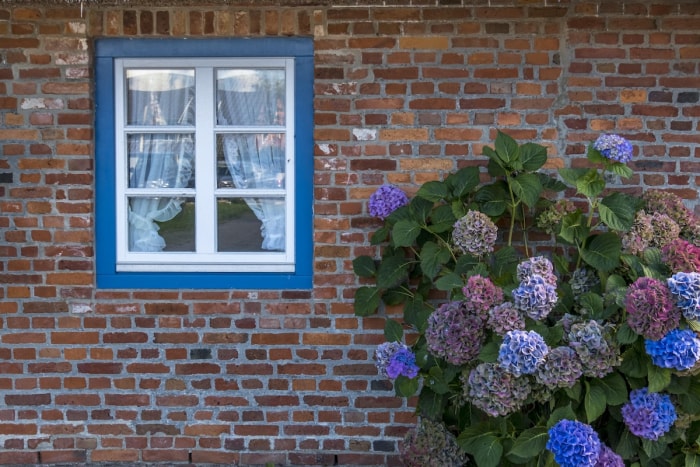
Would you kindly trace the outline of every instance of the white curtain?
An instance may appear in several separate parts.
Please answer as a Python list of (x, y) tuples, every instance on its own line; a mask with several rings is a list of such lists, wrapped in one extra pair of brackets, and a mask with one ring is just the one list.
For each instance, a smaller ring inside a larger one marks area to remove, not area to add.
[[(235, 187), (242, 189), (277, 189), (284, 188), (285, 160), (285, 136), (278, 133), (256, 134), (237, 134), (222, 135), (224, 158)], [(267, 89), (265, 91), (249, 92), (228, 91), (219, 93), (219, 123), (227, 125), (251, 124), (255, 122), (267, 125), (284, 124), (283, 110), (280, 106), (282, 101), (280, 96)], [(244, 200), (261, 223), (262, 250), (285, 251), (285, 204), (283, 198), (246, 197)]]
[[(193, 171), (194, 143), (190, 134), (169, 134), (152, 133), (129, 135), (128, 142), (130, 175), (129, 188), (181, 188), (189, 186)], [(129, 252), (155, 252), (164, 250), (167, 244), (159, 232), (158, 222), (164, 222), (172, 219), (180, 213), (184, 199), (180, 198), (160, 197), (132, 197), (129, 201), (128, 211), (129, 231)], [(134, 125), (180, 125), (193, 123), (193, 87), (186, 87), (165, 92), (129, 92), (128, 123)]]

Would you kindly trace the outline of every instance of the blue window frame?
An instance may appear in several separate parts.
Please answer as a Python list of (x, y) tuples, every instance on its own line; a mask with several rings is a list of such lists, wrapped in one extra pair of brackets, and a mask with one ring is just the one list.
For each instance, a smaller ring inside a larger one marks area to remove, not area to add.
[(95, 41), (96, 164), (96, 264), (98, 288), (201, 289), (304, 289), (312, 287), (313, 252), (313, 43), (311, 38), (207, 39), (108, 39)]

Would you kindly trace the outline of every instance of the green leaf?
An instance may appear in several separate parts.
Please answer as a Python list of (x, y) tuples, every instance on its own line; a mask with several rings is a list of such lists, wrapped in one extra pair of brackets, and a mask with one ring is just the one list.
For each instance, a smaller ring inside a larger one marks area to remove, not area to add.
[(354, 273), (360, 277), (364, 277), (366, 278), (373, 277), (376, 273), (376, 265), (374, 259), (368, 256), (364, 255), (355, 258), (352, 263)]
[(438, 181), (428, 181), (421, 186), (416, 194), (419, 197), (432, 202), (437, 202), (442, 200), (446, 198), (448, 194), (448, 186), (444, 182)]
[(565, 406), (560, 407), (552, 411), (547, 422), (547, 427), (550, 428), (554, 425), (561, 420), (565, 419), (574, 420), (576, 419), (576, 415), (572, 408), (570, 403)]
[(354, 311), (357, 316), (369, 316), (375, 313), (380, 303), (380, 291), (378, 287), (374, 286), (362, 286), (355, 291), (354, 304)]
[(520, 154), (523, 169), (530, 172), (534, 172), (543, 166), (547, 160), (547, 147), (533, 143), (526, 143), (520, 146)]
[(403, 337), (403, 328), (401, 324), (396, 321), (392, 319), (386, 319), (385, 323), (384, 332), (385, 339), (389, 342), (401, 342)]
[(421, 225), (413, 220), (402, 220), (397, 222), (392, 230), (392, 242), (394, 246), (402, 247), (413, 245), (421, 230)]
[(634, 343), (639, 337), (637, 333), (632, 330), (626, 322), (624, 322), (619, 326), (616, 334), (617, 342), (623, 345), (630, 344)]
[(483, 186), (477, 191), (474, 199), (478, 203), (480, 211), (491, 217), (496, 217), (501, 215), (506, 211), (508, 203), (508, 196), (505, 184), (501, 182)]
[(700, 467), (700, 455), (697, 454), (693, 452), (687, 452), (685, 455), (685, 467)]
[(564, 183), (551, 175), (539, 172), (537, 174), (544, 189), (552, 191), (559, 192), (566, 190), (569, 186)]
[(605, 412), (606, 404), (606, 394), (602, 387), (590, 384), (586, 381), (586, 393), (584, 399), (584, 405), (588, 423), (591, 423), (601, 416)]
[(623, 163), (617, 162), (608, 165), (607, 167), (610, 171), (621, 177), (625, 178), (629, 178), (634, 174), (633, 170)]
[(458, 443), (463, 450), (473, 456), (476, 463), (479, 467), (496, 467), (500, 465), (501, 457), (503, 453), (503, 447), (498, 437), (491, 433), (484, 433), (473, 435), (463, 436), (464, 432), (458, 436)]
[(587, 151), (587, 157), (590, 162), (594, 164), (608, 164), (609, 160), (605, 157), (599, 151), (593, 147), (593, 144), (589, 144)]
[(395, 391), (397, 396), (402, 397), (410, 397), (414, 395), (417, 391), (419, 386), (420, 378), (409, 378), (400, 374), (396, 379), (394, 383)]
[(520, 257), (516, 249), (511, 246), (505, 246), (496, 251), (493, 256), (494, 260), (493, 275), (498, 278), (503, 276), (511, 272), (515, 272), (518, 262), (519, 264)]
[(666, 443), (659, 440), (654, 441), (647, 439), (642, 439), (642, 447), (644, 451), (651, 460), (663, 454), (667, 447)]
[(605, 188), (605, 180), (597, 170), (591, 169), (585, 173), (583, 177), (579, 178), (576, 184), (577, 191), (590, 199), (595, 199), (602, 193)]
[(639, 451), (640, 439), (635, 436), (626, 428), (621, 434), (620, 438), (617, 444), (613, 450), (618, 454), (624, 459), (630, 459), (636, 457)]
[(620, 192), (615, 192), (602, 199), (598, 207), (599, 214), (602, 221), (611, 229), (622, 231), (628, 231), (631, 227), (633, 223), (635, 215), (635, 203), (631, 197)]
[(455, 198), (461, 198), (478, 186), (480, 182), (480, 169), (476, 166), (471, 166), (469, 167), (465, 167), (452, 174), (447, 177), (446, 182)]
[(615, 406), (623, 404), (628, 401), (628, 390), (624, 378), (616, 371), (609, 374), (603, 378), (591, 381), (591, 385), (595, 384), (597, 386), (601, 387), (606, 395), (606, 403), (611, 406)]
[(414, 197), (408, 206), (410, 214), (412, 219), (418, 222), (423, 225), (425, 225), (434, 205), (434, 202), (428, 200), (420, 197)]
[(595, 319), (599, 319), (603, 311), (604, 306), (603, 299), (599, 294), (591, 292), (587, 292), (580, 295), (579, 300), (580, 305), (583, 310), (582, 314), (590, 315), (590, 318)]
[(622, 356), (622, 362), (619, 368), (622, 373), (632, 378), (645, 378), (647, 375), (647, 365), (650, 360), (645, 354), (640, 352), (636, 347), (631, 347), (624, 352)]
[(410, 264), (406, 258), (399, 256), (390, 256), (383, 259), (379, 266), (377, 274), (377, 286), (382, 289), (390, 289), (406, 280), (408, 277), (408, 271)]
[(446, 246), (437, 244), (431, 241), (427, 241), (423, 246), (420, 253), (420, 259), (421, 269), (424, 275), (431, 279), (433, 279), (442, 268), (451, 258), (451, 252)]
[(421, 415), (434, 420), (441, 419), (446, 402), (445, 396), (436, 393), (426, 386), (424, 386), (419, 396), (418, 403), (418, 409)]
[(504, 176), (508, 173), (503, 165), (504, 164), (492, 149), (484, 146), (484, 154), (490, 157), (487, 166), (487, 171), (490, 176), (495, 178)]
[(479, 360), (486, 363), (492, 363), (497, 361), (500, 346), (501, 345), (497, 342), (490, 341), (483, 345), (480, 350), (478, 357), (478, 361)]
[(454, 215), (452, 205), (442, 204), (435, 207), (432, 211), (430, 215), (431, 224), (426, 227), (430, 232), (437, 233), (445, 232), (451, 229), (457, 219)]
[(498, 131), (494, 144), (496, 153), (501, 161), (503, 162), (505, 167), (510, 167), (515, 168), (515, 164), (519, 161), (520, 149), (517, 142), (510, 136), (500, 131)]
[(510, 179), (510, 184), (515, 196), (529, 207), (534, 207), (538, 200), (543, 189), (538, 176), (534, 174), (522, 173), (513, 178)]
[(622, 246), (620, 237), (616, 234), (612, 232), (606, 232), (601, 234), (588, 237), (586, 243), (581, 251), (581, 255), (584, 261), (597, 270), (604, 272), (609, 272), (619, 265), (620, 261), (620, 255)]
[(548, 432), (546, 427), (535, 427), (525, 430), (518, 436), (508, 454), (518, 456), (518, 457), (526, 460), (531, 459), (539, 455), (544, 450), (549, 437)]
[(648, 365), (647, 374), (648, 372), (648, 387), (649, 392), (659, 392), (664, 390), (670, 384), (671, 380), (671, 370), (669, 369), (657, 367), (657, 366), (650, 362)]
[(581, 168), (561, 168), (558, 172), (565, 182), (572, 186), (577, 186), (580, 179), (582, 179), (589, 169)]
[(423, 332), (427, 326), (427, 320), (433, 310), (423, 299), (420, 295), (415, 295), (406, 301), (404, 307), (404, 319), (406, 323), (413, 326), (419, 332)]
[(574, 244), (583, 240), (588, 234), (590, 230), (586, 225), (582, 214), (579, 210), (566, 215), (562, 218), (561, 227), (559, 234), (560, 237), (567, 242)]
[(450, 390), (449, 384), (455, 373), (451, 371), (446, 374), (439, 366), (435, 366), (430, 368), (429, 375), (425, 377), (424, 382), (434, 391), (438, 394), (447, 394)]
[(385, 225), (373, 233), (369, 242), (373, 245), (377, 245), (385, 241), (389, 238), (390, 231), (389, 227)]
[(463, 287), (464, 283), (462, 278), (459, 274), (451, 273), (441, 277), (435, 281), (435, 286), (438, 290), (449, 291), (454, 289)]

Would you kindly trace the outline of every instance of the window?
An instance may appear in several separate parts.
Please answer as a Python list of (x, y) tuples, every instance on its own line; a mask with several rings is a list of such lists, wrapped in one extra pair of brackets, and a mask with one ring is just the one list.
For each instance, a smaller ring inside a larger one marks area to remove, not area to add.
[(178, 40), (152, 40), (104, 39), (96, 41), (96, 251), (98, 288), (310, 288), (312, 264), (313, 45), (310, 38), (263, 38), (257, 39)]

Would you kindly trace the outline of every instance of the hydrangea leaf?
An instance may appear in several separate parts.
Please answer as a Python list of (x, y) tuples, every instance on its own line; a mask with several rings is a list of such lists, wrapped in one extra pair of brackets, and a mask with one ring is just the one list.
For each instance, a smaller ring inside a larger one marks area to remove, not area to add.
[(494, 277), (501, 277), (510, 273), (514, 273), (520, 258), (516, 249), (510, 245), (499, 249), (493, 255), (494, 260), (493, 273)]
[(581, 168), (562, 168), (558, 170), (559, 174), (569, 185), (576, 186), (579, 180), (583, 178), (586, 173), (588, 173), (589, 169)]
[(371, 245), (377, 245), (385, 241), (389, 238), (390, 228), (385, 225), (380, 228), (372, 234), (370, 241)]
[(405, 302), (404, 309), (404, 318), (407, 323), (415, 327), (419, 332), (423, 332), (427, 326), (427, 320), (430, 315), (432, 310), (423, 300), (421, 296), (415, 295), (413, 297)]
[(594, 164), (605, 164), (609, 160), (606, 158), (598, 150), (594, 148), (593, 144), (589, 144), (587, 152), (587, 156), (588, 160)]
[(623, 404), (628, 400), (627, 386), (623, 377), (616, 371), (609, 374), (603, 378), (591, 381), (591, 385), (601, 386), (606, 395), (606, 402), (608, 405), (615, 406)]
[(475, 196), (475, 200), (478, 204), (480, 211), (491, 217), (501, 216), (507, 209), (508, 196), (505, 183), (495, 183), (490, 185), (485, 185), (478, 190)]
[(405, 258), (400, 256), (390, 256), (383, 259), (377, 271), (377, 286), (382, 289), (389, 289), (399, 284), (408, 278), (409, 261)]
[(685, 455), (684, 463), (685, 467), (700, 467), (700, 455), (697, 454), (692, 452), (687, 452)]
[(629, 178), (634, 174), (633, 170), (623, 163), (619, 162), (615, 162), (607, 166), (610, 171), (615, 174), (624, 178)]
[(440, 419), (446, 403), (446, 397), (436, 393), (426, 386), (424, 386), (421, 391), (418, 401), (418, 409), (421, 415), (427, 418), (434, 419)]
[(662, 391), (667, 387), (668, 387), (671, 381), (671, 370), (669, 369), (658, 367), (650, 362), (647, 369), (648, 379), (648, 384), (649, 392), (658, 392)]
[(482, 347), (477, 358), (479, 361), (487, 363), (492, 363), (497, 361), (500, 347), (500, 342), (488, 342), (484, 345)]
[(441, 277), (435, 281), (435, 285), (438, 290), (446, 291), (450, 291), (457, 288), (461, 288), (464, 284), (462, 278), (459, 274), (454, 273), (450, 273)]
[(430, 219), (431, 223), (426, 227), (430, 232), (437, 233), (441, 233), (451, 230), (457, 218), (455, 216), (451, 205), (442, 204), (435, 207), (430, 214)]
[(422, 224), (426, 224), (429, 216), (434, 206), (434, 202), (418, 197), (414, 197), (411, 201), (409, 205), (409, 211), (412, 218)]
[(601, 219), (609, 228), (620, 231), (628, 231), (632, 226), (635, 215), (635, 205), (630, 196), (620, 192), (615, 192), (601, 199), (598, 208), (599, 214)]
[(521, 200), (526, 205), (531, 208), (535, 206), (543, 189), (538, 176), (534, 174), (526, 173), (522, 173), (510, 179), (510, 185), (517, 198)]
[(700, 413), (700, 382), (696, 378), (692, 378), (689, 385), (687, 392), (677, 396), (682, 410), (687, 413)]
[(385, 321), (384, 334), (385, 338), (387, 342), (401, 342), (403, 337), (403, 329), (402, 325), (398, 322), (392, 319), (388, 319)]
[(616, 336), (617, 342), (624, 345), (627, 344), (631, 344), (635, 342), (640, 336), (634, 332), (625, 321), (619, 327), (617, 331)]
[(560, 237), (565, 241), (573, 244), (587, 236), (590, 230), (585, 224), (582, 213), (578, 211), (565, 215), (562, 219), (561, 228), (559, 234)]
[(584, 406), (588, 424), (591, 423), (600, 417), (605, 412), (606, 406), (606, 394), (603, 388), (597, 385), (591, 385), (587, 380), (586, 385), (586, 392), (584, 398)]
[(494, 144), (495, 151), (499, 159), (504, 163), (503, 165), (507, 168), (511, 168), (514, 170), (518, 170), (522, 169), (522, 164), (520, 161), (520, 148), (515, 139), (505, 133), (498, 131)]
[(560, 407), (552, 411), (547, 422), (547, 428), (554, 426), (558, 422), (564, 419), (568, 419), (572, 420), (576, 419), (576, 415), (572, 408), (570, 403), (565, 406)]
[(430, 369), (429, 374), (424, 380), (425, 384), (429, 386), (435, 393), (440, 394), (447, 394), (450, 390), (449, 383), (450, 381), (446, 379), (446, 375), (440, 367), (435, 366)]
[(364, 277), (366, 278), (373, 277), (376, 273), (376, 265), (374, 259), (366, 255), (362, 255), (355, 258), (352, 263), (354, 273), (360, 277)]
[(499, 438), (493, 433), (482, 433), (467, 437), (463, 437), (465, 432), (462, 432), (458, 438), (458, 442), (464, 451), (471, 454), (479, 467), (496, 467), (501, 465), (501, 459), (503, 452), (503, 447)]
[(624, 459), (630, 459), (636, 457), (639, 451), (640, 439), (633, 435), (629, 430), (624, 429), (621, 434), (618, 443), (614, 446), (614, 451)]
[(603, 298), (598, 294), (590, 292), (586, 292), (579, 296), (579, 303), (582, 309), (583, 309), (582, 314), (589, 316), (592, 319), (599, 319), (603, 311)]
[(527, 171), (533, 172), (541, 168), (547, 162), (547, 148), (541, 145), (529, 142), (520, 146), (520, 157), (522, 161), (522, 168)]
[(647, 376), (647, 364), (649, 361), (649, 357), (644, 353), (639, 351), (635, 346), (625, 351), (622, 356), (622, 362), (619, 368), (622, 373), (632, 378), (643, 378)]
[(416, 194), (419, 197), (432, 202), (437, 202), (442, 200), (447, 197), (448, 193), (448, 186), (444, 182), (438, 181), (428, 181), (421, 186)]
[(370, 286), (362, 286), (355, 292), (354, 303), (354, 311), (357, 316), (369, 316), (376, 312), (380, 302), (380, 291), (378, 287)]
[(589, 236), (581, 252), (581, 256), (585, 262), (595, 269), (604, 272), (609, 272), (619, 265), (622, 245), (620, 237), (612, 232), (601, 233), (603, 234)]
[(439, 245), (433, 241), (428, 241), (423, 246), (421, 250), (420, 257), (421, 270), (424, 275), (432, 279), (438, 274), (442, 268), (451, 258), (451, 251), (444, 245)]
[(546, 427), (539, 426), (523, 430), (522, 432), (515, 440), (512, 447), (508, 453), (509, 455), (513, 455), (526, 460), (531, 459), (539, 455), (545, 448), (549, 436)]
[(544, 173), (538, 172), (537, 174), (544, 189), (552, 191), (559, 192), (566, 190), (568, 187), (567, 185), (556, 178), (550, 175)]
[(402, 397), (410, 397), (414, 395), (417, 391), (419, 386), (419, 382), (420, 378), (409, 378), (403, 375), (399, 375), (394, 382), (395, 392), (397, 396)]
[(668, 447), (667, 443), (659, 441), (654, 441), (647, 439), (642, 439), (642, 448), (645, 454), (651, 459), (656, 458), (664, 454)]
[(452, 193), (452, 196), (456, 198), (461, 198), (477, 187), (480, 181), (480, 171), (478, 167), (474, 166), (465, 167), (452, 174), (447, 177), (446, 181)]
[(402, 220), (397, 222), (392, 230), (392, 241), (394, 246), (409, 246), (413, 245), (421, 231), (421, 225), (417, 222), (413, 220)]
[(577, 180), (576, 185), (577, 191), (590, 199), (596, 198), (602, 193), (605, 188), (605, 181), (601, 173), (593, 169), (590, 169), (581, 177)]

